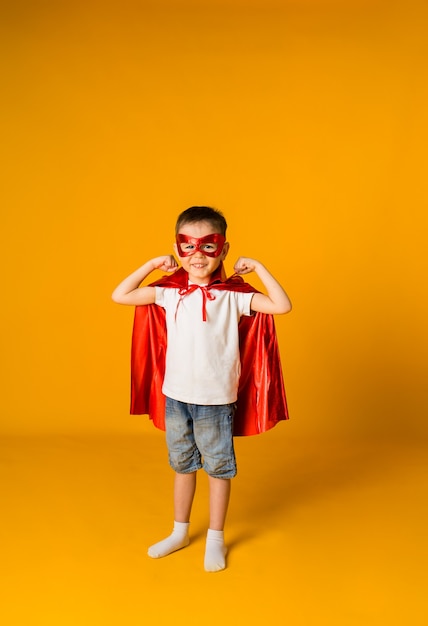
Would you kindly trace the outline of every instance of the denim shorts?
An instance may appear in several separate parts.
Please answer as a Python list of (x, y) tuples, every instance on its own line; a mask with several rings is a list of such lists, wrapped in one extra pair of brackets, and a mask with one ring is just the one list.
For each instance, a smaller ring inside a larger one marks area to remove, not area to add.
[(233, 438), (233, 419), (236, 408), (236, 403), (224, 405), (196, 405), (182, 402), (166, 397), (166, 439), (170, 465), (178, 473), (190, 473), (203, 468), (211, 477), (227, 479), (234, 477), (237, 472)]

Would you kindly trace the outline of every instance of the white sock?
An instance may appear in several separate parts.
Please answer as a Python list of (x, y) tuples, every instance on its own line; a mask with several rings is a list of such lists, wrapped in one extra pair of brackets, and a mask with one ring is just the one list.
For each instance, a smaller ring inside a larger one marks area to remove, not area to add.
[(189, 538), (189, 523), (183, 523), (174, 521), (174, 527), (172, 533), (165, 539), (149, 547), (148, 551), (148, 555), (153, 558), (158, 558), (163, 557), (188, 545), (190, 541)]
[(223, 570), (226, 566), (225, 556), (226, 556), (227, 549), (224, 543), (224, 535), (223, 531), (208, 529), (206, 544), (205, 558), (204, 562), (205, 570), (209, 572), (214, 572)]

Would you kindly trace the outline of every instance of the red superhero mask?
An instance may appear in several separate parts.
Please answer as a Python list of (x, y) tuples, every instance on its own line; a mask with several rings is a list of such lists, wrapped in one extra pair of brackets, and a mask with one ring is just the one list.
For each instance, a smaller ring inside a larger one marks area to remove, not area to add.
[(218, 257), (222, 252), (225, 241), (225, 237), (218, 233), (214, 233), (201, 238), (196, 238), (181, 234), (177, 235), (176, 239), (178, 254), (182, 257), (190, 256), (198, 251), (207, 256), (212, 257)]

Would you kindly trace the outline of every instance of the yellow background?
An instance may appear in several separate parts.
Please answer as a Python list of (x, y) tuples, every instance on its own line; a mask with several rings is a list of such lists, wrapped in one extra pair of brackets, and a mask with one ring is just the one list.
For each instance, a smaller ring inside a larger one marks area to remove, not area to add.
[(2, 18), (2, 168), (3, 366), (2, 429), (9, 431), (126, 428), (136, 424), (127, 414), (130, 313), (110, 304), (110, 292), (119, 280), (149, 257), (171, 251), (175, 214), (193, 204), (211, 204), (224, 211), (229, 221), (230, 263), (241, 253), (265, 261), (289, 292), (295, 307), (293, 315), (278, 322), (293, 422), (306, 432), (335, 431), (411, 435), (426, 434), (424, 368), (427, 352), (426, 320), (427, 126), (427, 12), (425, 3), (405, 2), (215, 2), (182, 4), (178, 1), (166, 3), (10, 3)]
[[(1, 2), (1, 144), (2, 388), (0, 417), (7, 510), (15, 511), (8, 522), (15, 544), (9, 555), (11, 594), (34, 589), (33, 624), (138, 624), (157, 614), (153, 603), (167, 604), (162, 576), (190, 578), (194, 589), (207, 584), (207, 594), (225, 594), (222, 584), (248, 599), (239, 607), (231, 595), (227, 604), (230, 619), (251, 614), (252, 585), (262, 589), (269, 577), (284, 579), (273, 602), (268, 585), (264, 602), (252, 608), (273, 624), (283, 610), (290, 624), (371, 624), (396, 623), (426, 624), (422, 606), (425, 505), (422, 491), (427, 430), (427, 164), (428, 6), (422, 1), (259, 0), (66, 2)], [(144, 417), (129, 416), (129, 354), (133, 310), (112, 304), (109, 295), (119, 281), (148, 258), (171, 251), (176, 214), (194, 204), (211, 204), (226, 213), (231, 247), (227, 270), (239, 254), (259, 258), (279, 278), (293, 300), (293, 313), (276, 319), (291, 419), (264, 437), (238, 442), (243, 474), (236, 492), (260, 525), (269, 527), (275, 510), (279, 527), (253, 552), (242, 543), (244, 573), (192, 579), (193, 562), (181, 564), (178, 556), (144, 575), (145, 551), (127, 560), (122, 545), (108, 554), (124, 578), (106, 581), (105, 549), (116, 530), (146, 546), (146, 529), (169, 521), (169, 485), (163, 503), (149, 504), (154, 494), (143, 496), (150, 515), (134, 517), (117, 518), (124, 505), (123, 485), (130, 481), (120, 461), (138, 466), (142, 476), (128, 487), (129, 501), (151, 487), (142, 478), (164, 470), (163, 442)], [(92, 490), (112, 495), (106, 479), (113, 481), (115, 531), (98, 545), (82, 521), (80, 513), (92, 504)], [(273, 505), (276, 500), (326, 506), (323, 493), (327, 482), (331, 507), (295, 521), (297, 530), (279, 564), (272, 562), (290, 519)], [(64, 480), (75, 508), (51, 551), (31, 539), (52, 536), (59, 510), (51, 504)], [(344, 526), (338, 511), (363, 475), (367, 481), (352, 501), (359, 514), (370, 504), (379, 508), (375, 524), (350, 514)], [(101, 483), (82, 495), (74, 477), (93, 469), (92, 444)], [(32, 534), (16, 523), (23, 511), (30, 519), (40, 510)], [(68, 545), (73, 531), (79, 556), (53, 557)], [(125, 592), (113, 607), (100, 590), (109, 587)], [(283, 457), (292, 482), (278, 485), (273, 478), (284, 471)], [(89, 567), (87, 589), (80, 595), (74, 586)], [(325, 599), (328, 579), (340, 590), (329, 604)], [(154, 601), (133, 604), (141, 585)], [(400, 569), (408, 584), (399, 609), (393, 604), (402, 591)], [(34, 578), (45, 581), (46, 599), (33, 588)], [(403, 526), (413, 548), (394, 539)], [(30, 623), (27, 617), (9, 617), (4, 624)], [(266, 470), (260, 477), (255, 458), (266, 458)], [(314, 535), (314, 514), (324, 534)], [(392, 523), (390, 545), (382, 531)], [(53, 571), (68, 572), (72, 579), (55, 577)], [(99, 578), (99, 596), (88, 587)], [(378, 570), (370, 560), (379, 549)], [(333, 551), (322, 551), (326, 536)], [(351, 544), (353, 557), (341, 559)], [(355, 563), (362, 550), (371, 556)], [(29, 584), (18, 582), (26, 570)], [(397, 567), (393, 585), (387, 576)]]
[(136, 423), (127, 414), (129, 313), (109, 304), (110, 291), (119, 280), (149, 257), (171, 251), (175, 214), (193, 204), (206, 203), (222, 209), (229, 220), (230, 256), (251, 255), (265, 262), (285, 285), (296, 307), (291, 317), (279, 321), (292, 419), (304, 430), (381, 431), (408, 436), (425, 433), (426, 283), (427, 162), (426, 158), (427, 12), (415, 3), (319, 2), (271, 4), (213, 2), (185, 8), (179, 3), (75, 3), (11, 5), (2, 19), (3, 107), (3, 296), (4, 322), (2, 428), (15, 431), (79, 428), (125, 428)]

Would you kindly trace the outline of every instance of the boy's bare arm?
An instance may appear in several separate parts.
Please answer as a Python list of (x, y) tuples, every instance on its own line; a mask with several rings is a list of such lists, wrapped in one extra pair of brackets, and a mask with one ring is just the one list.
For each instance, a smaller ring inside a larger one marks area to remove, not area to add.
[(236, 274), (243, 275), (254, 271), (258, 276), (262, 282), (268, 294), (255, 293), (251, 302), (251, 310), (269, 314), (282, 314), (287, 313), (291, 310), (292, 306), (287, 294), (279, 283), (272, 275), (263, 264), (256, 260), (245, 257), (240, 257), (234, 267)]
[(170, 272), (175, 271), (178, 266), (177, 262), (172, 255), (165, 255), (153, 259), (147, 262), (122, 281), (115, 289), (112, 294), (113, 301), (120, 304), (137, 306), (151, 304), (155, 302), (155, 288), (150, 286), (138, 287), (141, 283), (150, 273), (156, 269), (163, 271)]

